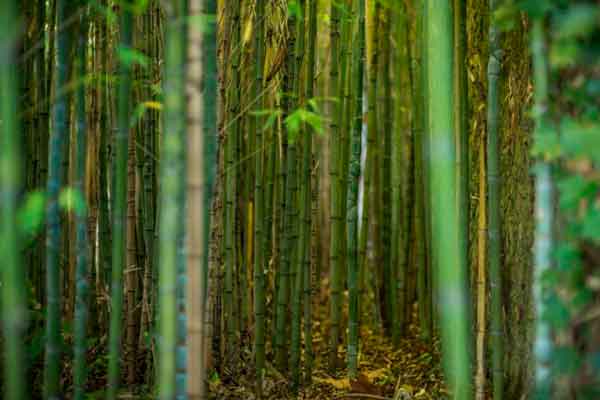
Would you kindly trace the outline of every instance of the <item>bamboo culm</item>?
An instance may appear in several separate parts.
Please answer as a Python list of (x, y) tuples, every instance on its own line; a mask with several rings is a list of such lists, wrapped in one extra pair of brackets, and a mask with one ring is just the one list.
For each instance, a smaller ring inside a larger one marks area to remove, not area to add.
[[(491, 323), (490, 330), (490, 346), (492, 353), (493, 399), (498, 400), (502, 399), (504, 384), (503, 360), (504, 356), (503, 344), (504, 340), (502, 296), (501, 257), (501, 226), (500, 213), (501, 209), (500, 198), (499, 155), (499, 124), (500, 118), (498, 84), (500, 78), (502, 50), (500, 46), (500, 32), (493, 17), (490, 17), (489, 30), (489, 45), (487, 111), (487, 176), (488, 198), (488, 249), (487, 253), (491, 299), (490, 310)], [(497, 0), (489, 0), (490, 15), (492, 16), (497, 7)]]
[(360, 178), (361, 135), (363, 122), (362, 113), (364, 68), (365, 60), (365, 0), (358, 0), (358, 27), (353, 44), (352, 81), (354, 85), (355, 101), (352, 130), (351, 151), (348, 195), (348, 272), (349, 306), (348, 355), (348, 373), (351, 378), (356, 378), (358, 371), (358, 342), (359, 336), (358, 313), (359, 292), (358, 283), (359, 264), (358, 253), (358, 189)]
[[(329, 365), (330, 369), (335, 368), (338, 356), (338, 347), (340, 336), (341, 313), (342, 279), (340, 248), (342, 240), (340, 236), (341, 232), (341, 196), (339, 161), (339, 150), (340, 146), (338, 113), (337, 108), (341, 106), (336, 102), (331, 102), (332, 116), (330, 124), (330, 143), (329, 148), (331, 153), (330, 168), (329, 172), (331, 185), (330, 205), (331, 209), (330, 222), (331, 227), (330, 250), (329, 254), (330, 262), (330, 278), (331, 284), (330, 313), (331, 323), (329, 335), (330, 343), (330, 356)], [(330, 81), (330, 97), (340, 99), (338, 62), (339, 54), (339, 7), (332, 2), (330, 18), (330, 50), (331, 54)]]
[[(254, 298), (255, 328), (254, 342), (256, 377), (256, 391), (258, 399), (262, 397), (262, 381), (265, 365), (265, 273), (267, 267), (264, 257), (264, 248), (263, 237), (265, 229), (264, 225), (263, 152), (265, 142), (262, 132), (262, 127), (258, 118), (255, 127), (256, 148), (260, 149), (255, 156), (255, 175), (254, 198), (255, 202), (254, 213)], [(262, 21), (265, 10), (265, 0), (257, 0), (256, 4), (255, 25), (255, 35), (256, 61), (254, 73), (255, 81), (253, 87), (255, 98), (262, 93), (265, 46), (264, 39), (264, 25)], [(256, 105), (258, 110), (262, 110), (265, 99), (261, 96)]]
[[(3, 371), (4, 395), (7, 400), (20, 400), (25, 398), (25, 368), (22, 338), (24, 334), (26, 313), (24, 297), (25, 289), (18, 238), (14, 228), (17, 224), (17, 199), (21, 177), (19, 172), (20, 158), (19, 138), (20, 134), (16, 100), (18, 96), (16, 84), (18, 82), (16, 68), (18, 24), (16, 1), (7, 0), (0, 3), (0, 85), (3, 89), (3, 95), (0, 101), (0, 175), (0, 241), (0, 254), (3, 264), (0, 274), (2, 285), (0, 304), (4, 338)], [(53, 382), (53, 399), (57, 396), (57, 382)], [(56, 313), (47, 317), (59, 318)], [(54, 357), (51, 361), (58, 363), (58, 358)], [(55, 139), (60, 138), (60, 135), (54, 135)], [(59, 328), (53, 325), (48, 328)], [(56, 151), (56, 141), (53, 147)], [(52, 352), (57, 351), (51, 347)], [(54, 304), (55, 309), (59, 304)], [(55, 375), (49, 377), (54, 379)]]
[[(60, 336), (61, 312), (59, 270), (59, 257), (61, 238), (61, 221), (59, 209), (58, 198), (63, 176), (63, 150), (65, 139), (68, 134), (68, 124), (67, 99), (64, 94), (55, 99), (52, 109), (52, 125), (53, 129), (51, 133), (48, 154), (48, 175), (46, 195), (47, 199), (46, 218), (47, 222), (46, 259), (46, 301), (47, 305), (45, 375), (44, 382), (46, 400), (57, 400), (60, 395)], [(54, 79), (57, 92), (63, 89), (68, 79), (68, 66), (67, 61), (70, 42), (70, 32), (67, 28), (57, 32), (56, 47), (56, 62), (54, 70), (55, 75)], [(66, 18), (66, 0), (56, 0), (56, 23), (59, 27)]]
[[(85, 205), (75, 205), (76, 225), (76, 283), (74, 325), (74, 349), (73, 372), (74, 400), (80, 400), (85, 398), (85, 387), (87, 376), (86, 364), (87, 346), (87, 330), (90, 278), (89, 253), (87, 233), (87, 214)], [(86, 109), (85, 86), (81, 84), (77, 91), (77, 129), (76, 152), (76, 174), (75, 189), (84, 197), (84, 183), (86, 167), (87, 143)], [(77, 46), (78, 62), (78, 75), (82, 80), (86, 74), (86, 49), (88, 33), (88, 23), (86, 14), (84, 11), (81, 17), (79, 35)]]
[(427, 92), (431, 153), (429, 170), (432, 212), (432, 239), (436, 282), (443, 282), (443, 285), (435, 285), (439, 301), (441, 338), (444, 351), (443, 362), (447, 378), (456, 399), (471, 399), (471, 377), (468, 347), (469, 342), (468, 313), (465, 293), (466, 265), (461, 260), (458, 253), (458, 220), (456, 198), (456, 175), (452, 85), (453, 79), (452, 63), (439, 63), (439, 59), (452, 60), (452, 41), (453, 37), (451, 3), (427, 0), (427, 13)]
[(178, 286), (177, 282), (179, 258), (180, 234), (180, 201), (184, 187), (180, 179), (182, 172), (182, 160), (185, 154), (182, 140), (185, 120), (180, 116), (185, 115), (184, 80), (185, 44), (183, 38), (184, 25), (179, 22), (185, 11), (183, 1), (164, 2), (167, 16), (165, 46), (165, 70), (164, 91), (165, 95), (164, 131), (161, 162), (160, 181), (162, 190), (159, 217), (159, 322), (160, 342), (157, 380), (159, 390), (158, 397), (162, 400), (169, 400), (174, 398), (177, 391), (176, 373), (177, 365), (176, 353), (178, 330), (177, 296)]
[[(553, 244), (552, 232), (554, 223), (553, 208), (553, 188), (550, 164), (543, 160), (538, 163), (536, 177), (535, 189), (536, 193), (535, 210), (536, 226), (534, 248), (534, 271), (533, 294), (537, 319), (535, 330), (534, 348), (535, 366), (535, 380), (534, 399), (551, 399), (551, 373), (552, 339), (550, 325), (545, 318), (547, 290), (543, 285), (543, 277), (545, 273), (552, 265), (552, 259), (551, 255)], [(548, 128), (546, 119), (548, 96), (548, 66), (546, 58), (544, 31), (544, 19), (541, 15), (534, 17), (531, 33), (531, 48), (533, 61), (534, 99), (534, 116), (537, 132), (543, 132)]]

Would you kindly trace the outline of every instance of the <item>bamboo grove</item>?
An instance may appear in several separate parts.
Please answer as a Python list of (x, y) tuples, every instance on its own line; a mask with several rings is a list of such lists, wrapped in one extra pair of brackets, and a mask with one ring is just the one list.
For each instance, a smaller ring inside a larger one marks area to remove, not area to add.
[(0, 255), (2, 398), (85, 399), (89, 398), (232, 399), (332, 398), (429, 399), (597, 398), (599, 391), (597, 354), (599, 228), (598, 181), (598, 51), (594, 43), (600, 35), (600, 7), (595, 1), (429, 0), (1, 0), (0, 9)]

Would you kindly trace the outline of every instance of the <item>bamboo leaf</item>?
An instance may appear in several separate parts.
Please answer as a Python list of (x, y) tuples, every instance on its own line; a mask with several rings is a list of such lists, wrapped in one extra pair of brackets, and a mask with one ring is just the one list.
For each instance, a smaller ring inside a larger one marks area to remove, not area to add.
[(80, 216), (86, 209), (86, 204), (85, 199), (82, 193), (78, 190), (74, 188), (70, 187), (65, 187), (61, 192), (59, 196), (59, 203), (60, 207), (66, 211), (73, 211)]
[(122, 45), (120, 45), (117, 50), (117, 54), (120, 61), (126, 66), (130, 67), (136, 64), (140, 65), (143, 68), (147, 68), (149, 64), (149, 58), (141, 52), (134, 49), (130, 47), (126, 47)]
[(44, 192), (38, 190), (28, 193), (24, 203), (21, 207), (18, 212), (17, 220), (21, 229), (23, 234), (27, 237), (35, 235), (41, 228), (43, 224), (46, 201)]

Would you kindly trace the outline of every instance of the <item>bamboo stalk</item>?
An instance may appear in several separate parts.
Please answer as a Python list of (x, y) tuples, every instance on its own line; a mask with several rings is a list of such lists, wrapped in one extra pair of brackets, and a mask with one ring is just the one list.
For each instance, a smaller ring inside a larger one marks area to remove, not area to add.
[[(544, 317), (546, 308), (545, 299), (547, 290), (542, 283), (544, 274), (552, 265), (552, 259), (551, 255), (553, 243), (552, 231), (554, 222), (553, 209), (553, 189), (551, 169), (548, 162), (541, 160), (537, 167), (535, 189), (536, 193), (535, 210), (536, 225), (534, 251), (534, 270), (533, 293), (537, 317), (535, 330), (536, 330), (534, 345), (535, 367), (535, 389), (534, 394), (537, 399), (552, 399), (551, 371), (552, 341), (550, 326)], [(535, 128), (539, 136), (548, 129), (547, 125), (548, 89), (548, 66), (546, 56), (544, 26), (544, 15), (535, 15), (533, 22), (530, 47), (532, 51), (534, 78), (534, 108)]]
[[(265, 142), (262, 132), (261, 119), (257, 118), (254, 135), (255, 135), (258, 151), (255, 156), (255, 175), (254, 198), (255, 202), (254, 213), (254, 298), (255, 328), (254, 342), (256, 377), (256, 393), (258, 398), (262, 398), (262, 390), (265, 361), (265, 271), (267, 267), (264, 256), (264, 250), (263, 235), (265, 234), (264, 219), (263, 160), (263, 150)], [(265, 100), (262, 96), (263, 82), (264, 56), (265, 52), (263, 15), (265, 15), (265, 0), (256, 0), (255, 18), (254, 22), (256, 58), (254, 73), (253, 98), (260, 97), (255, 106), (257, 110), (262, 110)]]
[[(341, 204), (340, 169), (339, 155), (340, 141), (339, 122), (338, 118), (340, 105), (334, 101), (331, 105), (330, 134), (330, 172), (329, 170), (331, 192), (330, 199), (330, 230), (331, 234), (329, 254), (330, 264), (330, 284), (331, 288), (330, 309), (330, 315), (331, 321), (330, 325), (329, 338), (330, 347), (329, 368), (333, 370), (337, 364), (338, 356), (338, 347), (340, 338), (342, 282), (342, 269), (340, 251), (342, 238), (340, 236), (342, 232), (340, 227), (342, 216)], [(329, 93), (330, 97), (340, 99), (340, 80), (338, 67), (340, 34), (339, 29), (339, 7), (332, 2), (330, 12), (330, 55)]]
[(487, 256), (489, 272), (490, 294), (490, 344), (492, 351), (493, 399), (498, 400), (502, 399), (504, 386), (504, 370), (503, 366), (504, 352), (504, 324), (502, 300), (501, 253), (501, 225), (500, 214), (501, 208), (500, 197), (499, 144), (499, 122), (500, 112), (499, 107), (498, 80), (500, 79), (502, 50), (500, 46), (500, 33), (493, 15), (498, 3), (496, 0), (489, 0), (489, 7), (490, 12), (489, 31), (488, 91), (487, 96), (487, 185), (488, 193), (488, 247)]
[(358, 373), (358, 346), (359, 336), (358, 313), (359, 292), (358, 287), (359, 262), (358, 255), (358, 189), (360, 176), (361, 135), (363, 120), (362, 108), (363, 96), (363, 87), (365, 56), (365, 0), (358, 0), (358, 27), (353, 42), (353, 66), (352, 81), (354, 85), (355, 101), (353, 123), (349, 179), (348, 204), (348, 273), (349, 307), (348, 354), (348, 373), (350, 378), (355, 379)]
[[(47, 308), (46, 331), (45, 384), (45, 395), (47, 399), (57, 399), (60, 394), (60, 360), (61, 356), (60, 345), (61, 310), (60, 295), (59, 266), (59, 258), (61, 234), (61, 221), (58, 202), (58, 197), (63, 178), (63, 147), (68, 133), (68, 124), (67, 99), (64, 95), (59, 97), (55, 100), (52, 110), (52, 122), (53, 132), (50, 136), (49, 151), (47, 191), (47, 207), (46, 212), (47, 224), (46, 257), (46, 297)], [(57, 35), (56, 46), (55, 83), (55, 92), (62, 89), (66, 85), (68, 78), (67, 51), (69, 47), (69, 30), (60, 30)], [(60, 25), (66, 19), (66, 5), (64, 0), (56, 0), (56, 24)]]
[(183, 144), (184, 120), (181, 116), (185, 114), (184, 89), (184, 71), (182, 67), (185, 60), (184, 26), (179, 22), (185, 12), (183, 1), (163, 2), (167, 16), (165, 44), (165, 72), (164, 89), (165, 95), (164, 130), (161, 163), (161, 201), (159, 231), (159, 252), (159, 315), (160, 337), (158, 373), (159, 398), (165, 400), (174, 398), (180, 390), (176, 381), (176, 373), (179, 368), (176, 355), (178, 330), (177, 299), (179, 266), (180, 238), (180, 209), (183, 186), (179, 178), (183, 172), (182, 163), (185, 153)]
[[(85, 388), (87, 377), (86, 361), (87, 349), (86, 339), (87, 335), (88, 307), (90, 276), (89, 252), (87, 232), (87, 211), (85, 205), (79, 206), (75, 205), (76, 227), (76, 285), (74, 319), (75, 324), (74, 331), (74, 349), (73, 372), (74, 399), (79, 400), (85, 397)], [(86, 88), (83, 84), (77, 89), (77, 125), (76, 154), (76, 170), (75, 189), (83, 196), (85, 192), (84, 185), (86, 170), (87, 140), (88, 133), (86, 122)], [(78, 66), (77, 75), (81, 80), (86, 76), (86, 53), (88, 33), (88, 21), (86, 12), (82, 12), (77, 47)]]
[[(21, 179), (19, 169), (21, 154), (19, 146), (19, 121), (17, 117), (17, 84), (16, 55), (17, 33), (19, 32), (16, 1), (2, 1), (0, 7), (0, 85), (3, 89), (3, 95), (0, 104), (0, 163), (0, 195), (0, 236), (2, 243), (0, 247), (0, 256), (3, 261), (3, 266), (0, 272), (2, 282), (1, 299), (2, 321), (4, 337), (3, 376), (5, 398), (9, 400), (19, 400), (25, 398), (25, 369), (22, 338), (26, 327), (25, 322), (26, 313), (24, 296), (25, 290), (18, 239), (15, 229), (17, 222), (17, 197)], [(56, 381), (52, 381), (52, 395), (57, 393)], [(55, 375), (51, 373), (50, 378), (54, 379)], [(52, 148), (56, 151), (56, 142)], [(56, 314), (48, 315), (57, 318)], [(53, 362), (59, 361), (53, 358)]]
[[(471, 377), (468, 352), (469, 335), (468, 324), (468, 316), (465, 293), (466, 265), (459, 257), (458, 222), (456, 198), (456, 175), (453, 109), (452, 79), (453, 75), (452, 61), (452, 16), (450, 3), (427, 0), (427, 7), (427, 83), (427, 92), (431, 149), (430, 168), (433, 246), (435, 259), (436, 289), (438, 294), (444, 366), (449, 386), (453, 390), (455, 399), (467, 399), (471, 397), (470, 381)], [(440, 58), (451, 62), (439, 62)]]

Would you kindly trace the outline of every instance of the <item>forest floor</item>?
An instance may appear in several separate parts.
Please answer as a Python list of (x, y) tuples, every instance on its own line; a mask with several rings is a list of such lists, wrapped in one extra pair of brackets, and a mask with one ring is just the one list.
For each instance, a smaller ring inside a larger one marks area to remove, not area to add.
[[(407, 335), (402, 339), (399, 348), (393, 348), (390, 339), (364, 325), (361, 331), (361, 344), (359, 358), (359, 375), (357, 381), (349, 381), (345, 368), (340, 368), (333, 374), (328, 367), (328, 344), (326, 339), (328, 310), (326, 301), (321, 303), (316, 310), (313, 325), (313, 342), (315, 358), (311, 383), (301, 387), (297, 394), (291, 390), (291, 384), (284, 372), (277, 371), (273, 364), (268, 364), (264, 382), (264, 398), (270, 400), (299, 399), (380, 400), (437, 399), (447, 397), (448, 393), (444, 388), (439, 353), (439, 342), (427, 343), (420, 338), (418, 326), (410, 323)], [(213, 375), (210, 379), (210, 400), (228, 400), (255, 399), (254, 390), (254, 370), (248, 367), (252, 362), (252, 354), (249, 349), (241, 354), (233, 370), (224, 371), (222, 376)], [(340, 346), (340, 355), (343, 366), (346, 353), (344, 346)]]

